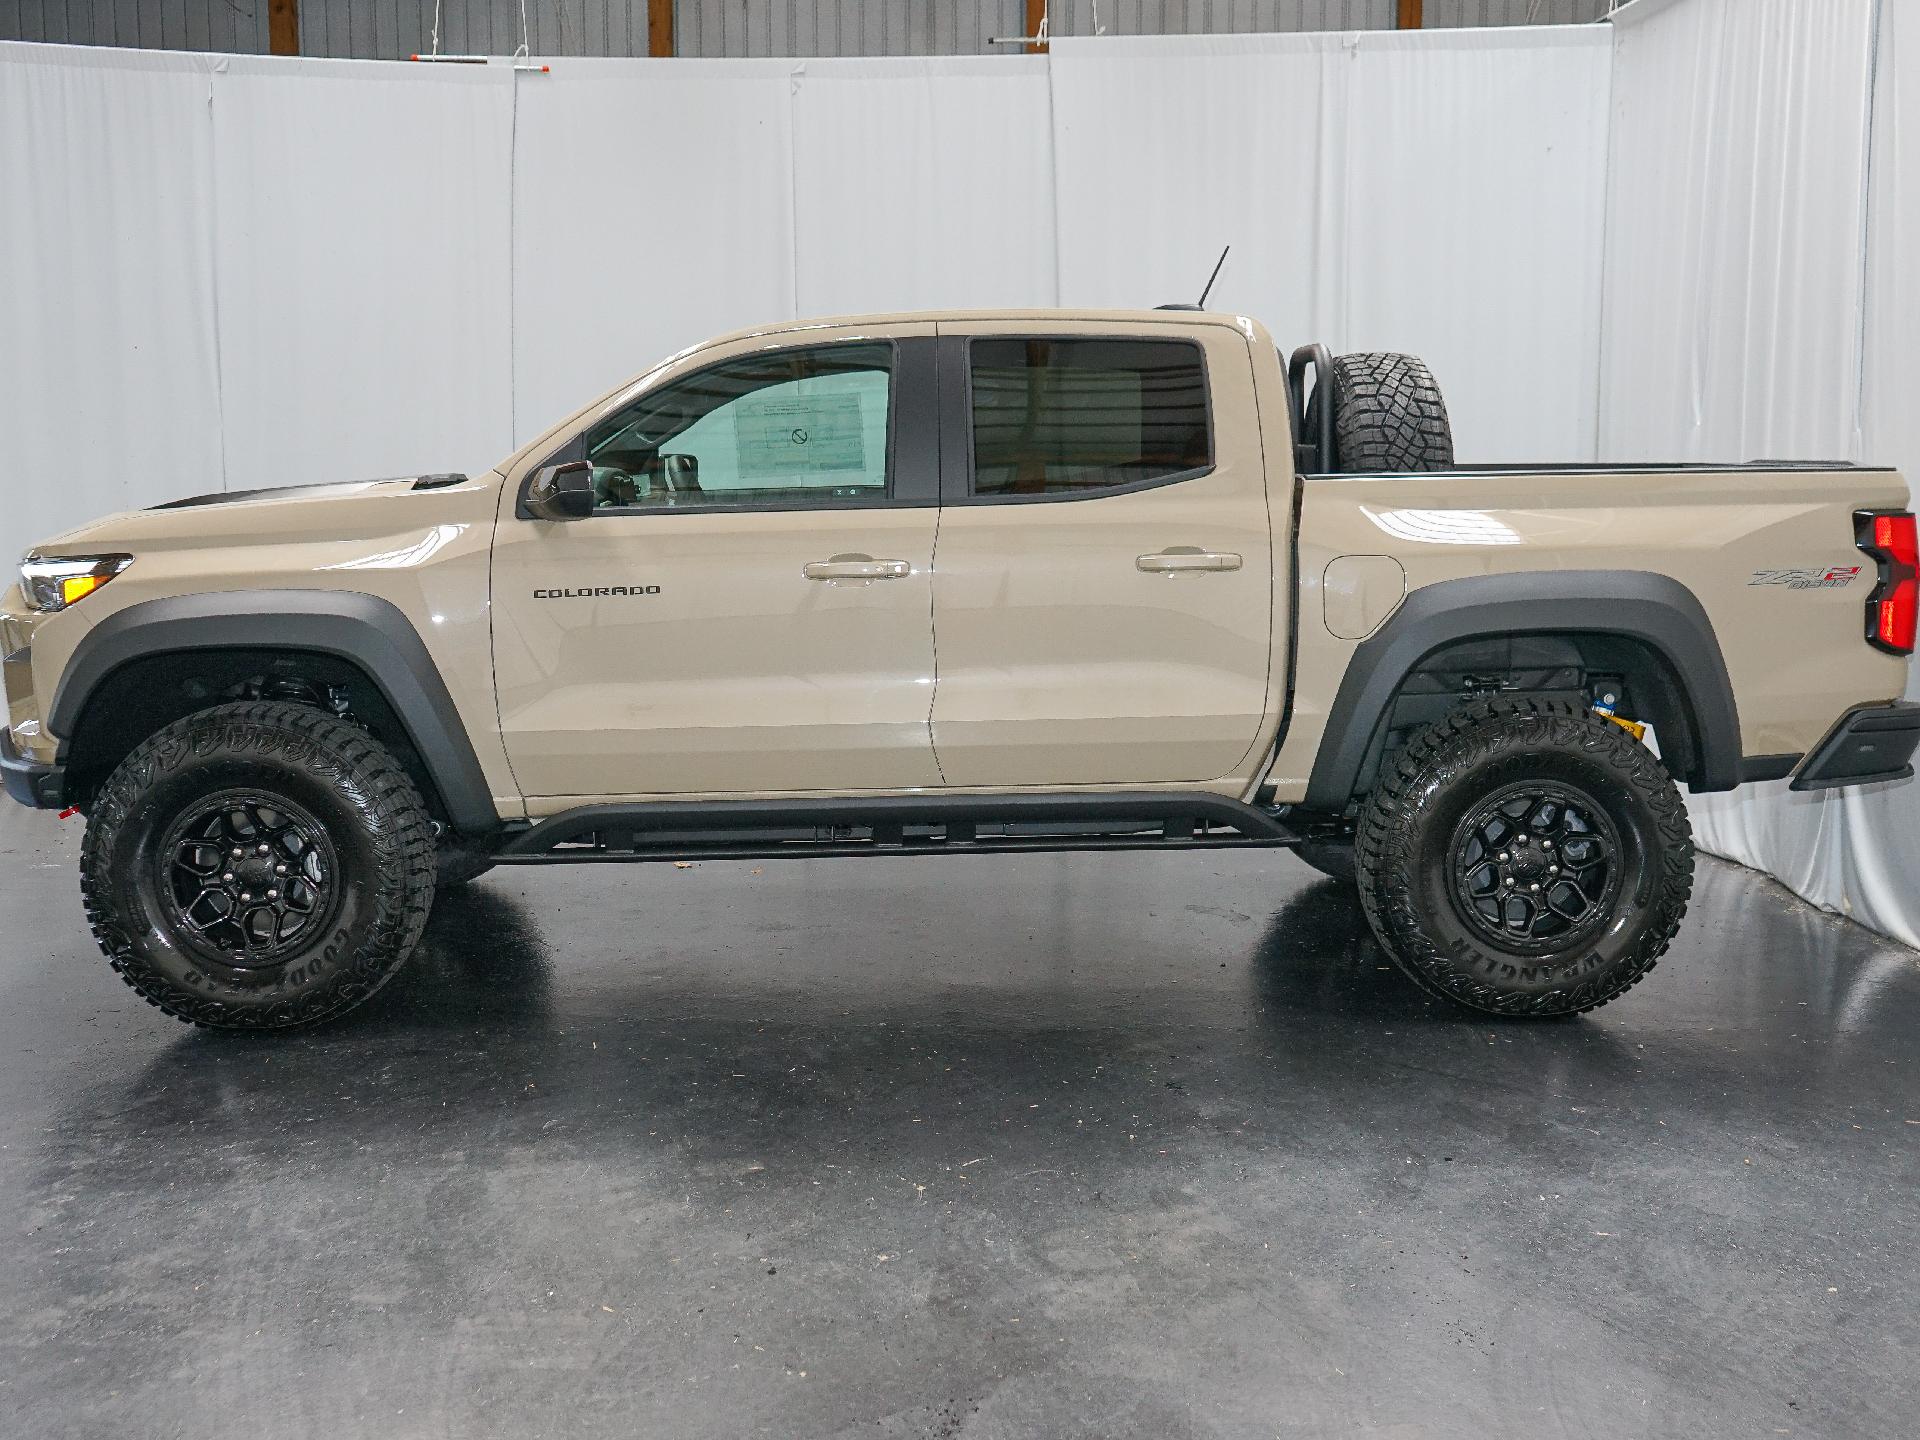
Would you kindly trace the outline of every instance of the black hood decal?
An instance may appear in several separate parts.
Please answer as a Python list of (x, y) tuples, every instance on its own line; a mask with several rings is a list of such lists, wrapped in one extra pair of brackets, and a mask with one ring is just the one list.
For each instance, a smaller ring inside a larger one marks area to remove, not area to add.
[(412, 480), (414, 489), (429, 489), (462, 482), (467, 478), (463, 475), (435, 474), (437, 475), (381, 477), (377, 479), (329, 482), (297, 486), (267, 487), (204, 494), (175, 500), (148, 507), (153, 510), (166, 510), (238, 503), (261, 499), (285, 499), (326, 492), (350, 486), (366, 486)]

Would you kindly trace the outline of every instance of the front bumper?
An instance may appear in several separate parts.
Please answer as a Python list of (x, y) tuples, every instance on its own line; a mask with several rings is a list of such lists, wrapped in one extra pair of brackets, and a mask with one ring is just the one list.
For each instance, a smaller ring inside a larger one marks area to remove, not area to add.
[(8, 795), (17, 802), (33, 808), (58, 809), (65, 805), (65, 767), (40, 763), (26, 758), (14, 747), (9, 729), (0, 723), (0, 778)]
[(1920, 703), (1899, 701), (1856, 706), (1844, 714), (1794, 771), (1790, 789), (1800, 791), (1906, 779), (1914, 774), (1912, 758), (1920, 742)]

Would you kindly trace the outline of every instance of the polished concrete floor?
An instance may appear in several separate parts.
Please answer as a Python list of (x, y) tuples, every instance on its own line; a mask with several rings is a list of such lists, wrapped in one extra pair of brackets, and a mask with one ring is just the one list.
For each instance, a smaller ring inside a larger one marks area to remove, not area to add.
[(439, 909), (417, 962), (363, 1013), (316, 1034), (269, 1040), (195, 1033), (153, 1012), (112, 975), (87, 938), (73, 870), (79, 824), (0, 806), (0, 1436), (35, 1436), (1250, 1436), (1904, 1436), (1920, 1430), (1920, 956), (1805, 908), (1761, 877), (1710, 861), (1674, 953), (1627, 999), (1583, 1021), (1493, 1024), (1429, 1003), (1389, 969), (1338, 886), (1273, 853), (802, 862), (497, 872)]

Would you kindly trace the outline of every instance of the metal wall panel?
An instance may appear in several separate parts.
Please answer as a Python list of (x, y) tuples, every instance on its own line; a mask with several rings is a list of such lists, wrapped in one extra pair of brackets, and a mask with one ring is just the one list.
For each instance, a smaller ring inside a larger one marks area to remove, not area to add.
[(263, 54), (269, 51), (267, 0), (0, 0), (0, 39), (38, 42)]
[[(991, 46), (990, 40), (1024, 34), (1024, 0), (710, 0), (676, 0), (677, 41), (681, 55), (719, 57), (975, 54), (1013, 49)], [(1051, 0), (1049, 32), (1059, 36), (1291, 32), (1393, 28), (1397, 15), (1396, 0)], [(1578, 23), (1604, 18), (1612, 0), (1426, 0), (1427, 27)]]
[(1049, 15), (1050, 32), (1062, 36), (1239, 33), (1288, 33), (1308, 31), (1392, 28), (1398, 11), (1394, 0), (1054, 0)]
[(1024, 0), (676, 0), (676, 39), (679, 55), (691, 57), (817, 57), (972, 54), (991, 53), (990, 39), (1023, 34)]
[(1621, 0), (1425, 0), (1425, 20), (1428, 27), (1447, 27), (1587, 23), (1604, 18)]
[[(1024, 34), (1025, 0), (675, 0), (677, 52), (688, 57), (854, 56), (1005, 53), (990, 41)], [(0, 39), (249, 53), (268, 52), (268, 0), (0, 0)], [(636, 56), (647, 54), (647, 0), (480, 0), (439, 0), (440, 52), (509, 55), (526, 39), (532, 53), (543, 55)], [(1268, 32), (1392, 28), (1396, 0), (1052, 0), (1050, 30), (1060, 36)], [(435, 0), (301, 0), (300, 49), (310, 57), (399, 58), (431, 49)], [(1574, 23), (1605, 16), (1611, 0), (1425, 0), (1427, 27)]]
[[(441, 0), (438, 21), (439, 53), (508, 55), (525, 43), (534, 54), (626, 57), (647, 54), (647, 0), (527, 0), (523, 8), (519, 0)], [(340, 58), (400, 58), (433, 50), (435, 7), (433, 0), (303, 0), (301, 7), (301, 48), (306, 55)]]

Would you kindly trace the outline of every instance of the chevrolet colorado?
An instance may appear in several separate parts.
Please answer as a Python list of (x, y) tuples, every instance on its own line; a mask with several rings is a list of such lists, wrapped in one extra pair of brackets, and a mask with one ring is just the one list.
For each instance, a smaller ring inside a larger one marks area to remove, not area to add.
[(37, 545), (0, 603), (7, 716), (0, 767), (16, 800), (83, 813), (82, 892), (95, 935), (115, 969), (152, 1004), (196, 1024), (261, 1029), (320, 1022), (363, 1002), (408, 959), (439, 887), (505, 863), (1284, 846), (1351, 882), (1385, 951), (1430, 992), (1495, 1015), (1551, 1016), (1603, 1005), (1645, 976), (1675, 934), (1691, 892), (1691, 832), (1675, 780), (1705, 792), (1783, 776), (1802, 789), (1907, 777), (1920, 715), (1902, 696), (1915, 628), (1915, 524), (1896, 473), (1836, 465), (1455, 467), (1443, 402), (1423, 364), (1403, 355), (1280, 354), (1257, 322), (1191, 310), (904, 315), (763, 326), (678, 354), (553, 426), (487, 473), (211, 494), (105, 519)]

